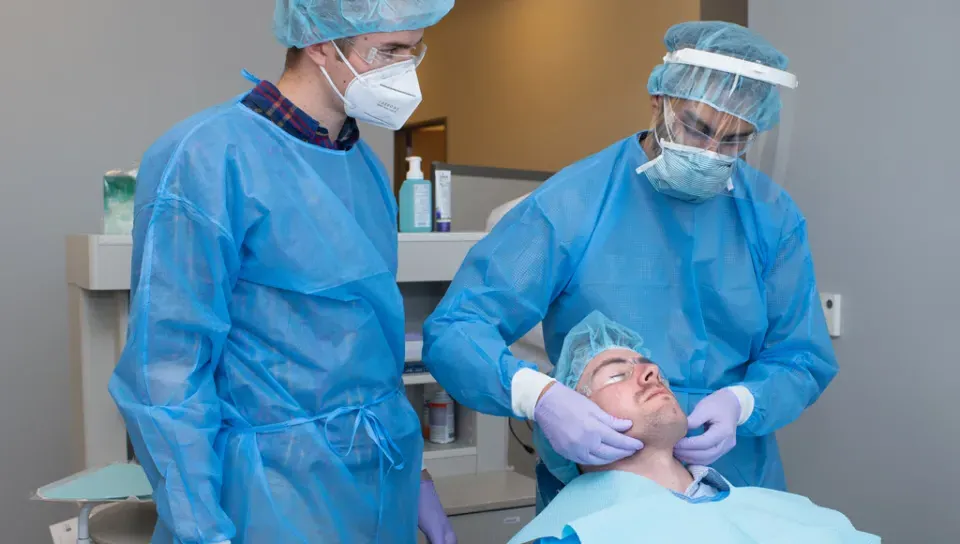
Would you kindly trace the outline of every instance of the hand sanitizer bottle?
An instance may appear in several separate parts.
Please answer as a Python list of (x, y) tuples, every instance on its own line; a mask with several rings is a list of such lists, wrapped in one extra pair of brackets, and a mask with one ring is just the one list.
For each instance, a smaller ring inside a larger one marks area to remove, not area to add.
[(406, 159), (409, 163), (407, 178), (401, 185), (399, 203), (399, 217), (400, 233), (432, 232), (432, 199), (430, 182), (424, 179), (424, 175), (421, 169), (421, 157), (411, 156)]

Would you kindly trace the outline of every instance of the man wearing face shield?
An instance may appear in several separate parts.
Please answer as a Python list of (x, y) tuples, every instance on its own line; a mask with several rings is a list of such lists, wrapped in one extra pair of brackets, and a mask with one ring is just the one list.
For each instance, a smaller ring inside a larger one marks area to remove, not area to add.
[[(782, 107), (779, 89), (797, 86), (784, 55), (758, 35), (736, 24), (694, 21), (672, 27), (666, 34), (667, 56), (648, 78), (654, 116), (651, 130), (631, 136), (561, 171), (513, 208), (469, 254), (441, 304), (425, 325), (425, 362), (437, 379), (459, 402), (487, 413), (535, 420), (535, 442), (581, 465), (605, 465), (637, 452), (644, 444), (624, 434), (632, 423), (612, 417), (590, 401), (512, 354), (508, 347), (542, 321), (547, 353), (555, 363), (568, 331), (594, 310), (601, 312), (646, 337), (689, 420), (690, 435), (677, 444), (676, 457), (690, 464), (711, 465), (735, 485), (786, 488), (774, 432), (795, 420), (823, 392), (838, 370), (819, 301), (803, 215), (787, 194), (757, 164), (772, 172), (784, 165), (774, 144), (763, 139), (778, 123)], [(538, 506), (542, 508), (562, 485), (538, 462)]]
[(421, 476), (423, 442), (417, 412), (410, 406), (403, 389), (404, 311), (397, 283), (397, 208), (383, 164), (360, 138), (357, 120), (393, 129), (401, 127), (421, 100), (415, 70), (424, 54), (423, 29), (438, 22), (453, 7), (454, 0), (277, 0), (274, 27), (279, 40), (289, 48), (286, 68), (277, 85), (260, 80), (251, 91), (178, 124), (148, 150), (140, 166), (137, 186), (129, 338), (109, 388), (124, 418), (137, 455), (153, 486), (159, 518), (152, 543), (374, 542), (409, 544), (415, 542), (418, 523), (433, 544), (456, 542), (429, 478)]

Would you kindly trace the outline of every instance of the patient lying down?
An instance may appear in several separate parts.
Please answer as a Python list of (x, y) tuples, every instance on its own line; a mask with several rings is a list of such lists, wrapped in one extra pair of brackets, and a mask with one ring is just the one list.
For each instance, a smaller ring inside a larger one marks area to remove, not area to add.
[(558, 544), (703, 542), (720, 543), (878, 543), (879, 537), (857, 531), (843, 514), (818, 506), (802, 496), (760, 488), (731, 486), (719, 473), (705, 466), (684, 465), (673, 456), (674, 445), (687, 433), (686, 417), (655, 364), (640, 354), (642, 341), (636, 334), (595, 312), (568, 333), (555, 373), (560, 383), (576, 384), (576, 389), (610, 414), (634, 422), (627, 434), (641, 440), (645, 447), (633, 456), (605, 466), (580, 468), (541, 445), (541, 457), (550, 471), (567, 485), (547, 507), (509, 542), (515, 544), (531, 542)]

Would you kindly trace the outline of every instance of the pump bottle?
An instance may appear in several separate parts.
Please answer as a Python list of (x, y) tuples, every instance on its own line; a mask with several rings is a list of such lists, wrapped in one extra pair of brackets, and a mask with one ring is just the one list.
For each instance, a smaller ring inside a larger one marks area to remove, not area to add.
[(432, 204), (431, 185), (429, 181), (425, 180), (421, 167), (422, 157), (411, 156), (406, 159), (409, 163), (406, 179), (401, 186), (399, 202), (399, 219), (400, 233), (432, 232)]

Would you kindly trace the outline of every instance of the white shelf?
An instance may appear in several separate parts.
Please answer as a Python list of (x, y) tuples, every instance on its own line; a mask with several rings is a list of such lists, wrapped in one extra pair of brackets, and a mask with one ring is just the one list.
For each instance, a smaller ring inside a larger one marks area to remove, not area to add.
[(423, 457), (425, 460), (438, 459), (477, 455), (477, 446), (466, 445), (461, 439), (449, 444), (436, 444), (428, 441), (424, 441), (424, 450)]
[(486, 233), (399, 233), (398, 271), (397, 278), (398, 283), (413, 282), (450, 282), (459, 269), (468, 251), (480, 240), (484, 237)]
[(408, 243), (435, 243), (439, 242), (448, 243), (468, 243), (473, 244), (482, 239), (487, 234), (483, 232), (451, 232), (447, 233), (433, 232), (428, 233), (398, 233), (398, 239), (401, 244)]
[[(67, 237), (67, 282), (92, 291), (129, 291), (132, 250), (132, 237), (123, 235), (75, 235)], [(397, 282), (442, 282), (451, 281), (467, 253), (486, 233), (399, 233)]]
[(403, 381), (404, 385), (419, 385), (436, 383), (435, 379), (429, 372), (423, 372), (421, 373), (412, 373), (403, 375)]

